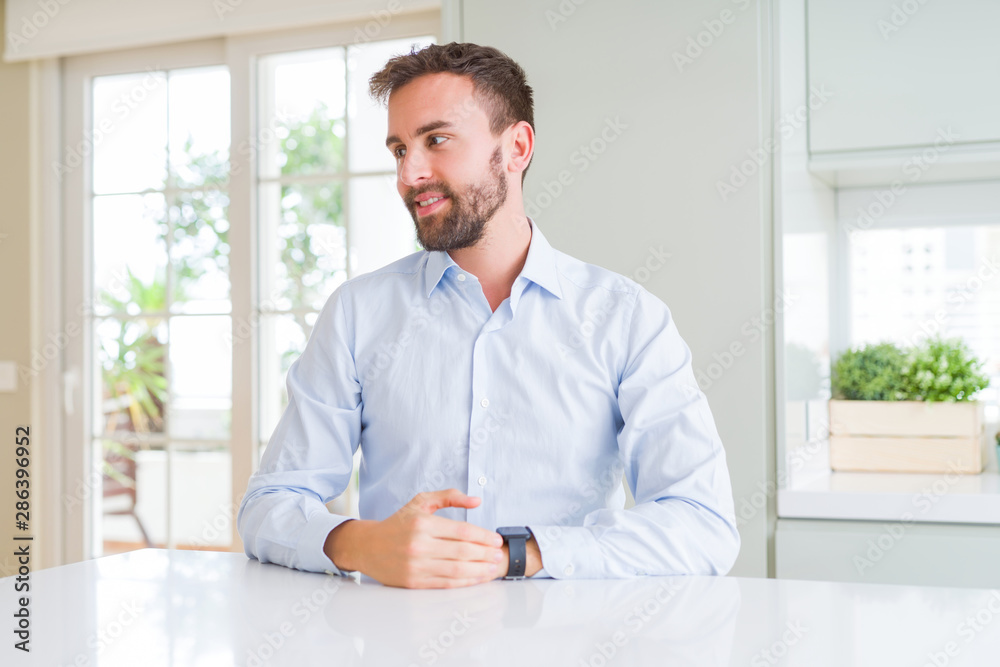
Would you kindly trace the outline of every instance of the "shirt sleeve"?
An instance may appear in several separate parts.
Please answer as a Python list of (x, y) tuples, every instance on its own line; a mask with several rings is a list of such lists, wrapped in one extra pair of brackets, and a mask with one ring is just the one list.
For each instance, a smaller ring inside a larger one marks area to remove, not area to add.
[(637, 503), (630, 509), (600, 509), (585, 515), (582, 526), (529, 525), (538, 542), (545, 570), (553, 578), (620, 578), (643, 575), (725, 575), (735, 562), (740, 546), (726, 456), (706, 398), (695, 381), (690, 350), (681, 337), (666, 304), (641, 287), (635, 299), (625, 339), (627, 356), (620, 379), (618, 401), (623, 422), (617, 440), (626, 479)]
[(345, 575), (322, 550), (327, 536), (336, 527), (351, 517), (330, 513), (325, 505), (344, 491), (349, 483), (353, 469), (353, 456), (358, 447), (361, 429), (361, 391), (353, 356), (353, 335), (346, 316), (344, 284), (325, 303), (303, 352), (291, 366), (286, 377), (288, 404), (266, 447), (258, 470), (250, 479), (238, 513), (237, 524), (247, 556), (301, 570)]

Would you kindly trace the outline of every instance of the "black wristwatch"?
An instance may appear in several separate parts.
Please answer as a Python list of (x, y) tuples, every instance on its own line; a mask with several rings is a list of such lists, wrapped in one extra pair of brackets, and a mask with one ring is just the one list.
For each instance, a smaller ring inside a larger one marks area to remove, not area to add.
[(499, 527), (496, 532), (502, 536), (504, 544), (508, 545), (509, 559), (509, 565), (507, 573), (503, 578), (508, 580), (517, 579), (523, 579), (525, 575), (527, 550), (526, 546), (527, 540), (533, 536), (526, 526), (517, 526), (515, 527)]

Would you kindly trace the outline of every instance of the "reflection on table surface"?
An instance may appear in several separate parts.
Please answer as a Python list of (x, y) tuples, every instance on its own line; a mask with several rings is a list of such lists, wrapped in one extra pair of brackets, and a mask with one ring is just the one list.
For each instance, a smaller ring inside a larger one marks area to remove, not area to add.
[[(330, 665), (561, 665), (601, 667), (605, 665), (922, 665), (944, 655), (948, 665), (992, 665), (1000, 651), (1000, 591), (852, 584), (721, 577), (650, 577), (622, 580), (542, 580), (502, 581), (452, 590), (409, 590), (385, 587), (367, 577), (348, 579), (263, 564), (239, 554), (146, 549), (39, 572), (32, 577), (32, 651), (29, 662), (7, 642), (0, 655), (15, 655), (15, 664), (62, 665)], [(13, 612), (13, 595), (5, 595), (5, 613)], [(11, 579), (1, 584), (12, 591)]]

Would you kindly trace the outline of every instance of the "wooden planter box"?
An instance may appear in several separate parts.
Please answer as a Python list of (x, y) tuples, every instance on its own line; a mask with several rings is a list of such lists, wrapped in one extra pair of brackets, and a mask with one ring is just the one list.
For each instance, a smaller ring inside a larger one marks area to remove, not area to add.
[(831, 469), (839, 471), (867, 471), (935, 473), (942, 472), (981, 473), (983, 466), (981, 443), (983, 424), (982, 406), (979, 402), (933, 403), (914, 401), (859, 401), (831, 400), (829, 404), (830, 416), (830, 453)]

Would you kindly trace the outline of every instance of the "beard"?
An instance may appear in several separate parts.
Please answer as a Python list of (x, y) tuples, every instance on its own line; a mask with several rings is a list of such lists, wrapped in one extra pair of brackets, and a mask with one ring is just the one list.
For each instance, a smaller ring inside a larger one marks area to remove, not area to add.
[[(508, 190), (507, 182), (502, 169), (502, 151), (499, 144), (491, 156), (489, 173), (483, 182), (469, 186), (460, 195), (443, 183), (425, 186), (419, 191), (412, 191), (404, 198), (407, 208), (413, 218), (419, 243), (426, 251), (450, 251), (474, 246), (483, 238), (487, 224), (506, 201)], [(418, 205), (414, 198), (424, 192), (441, 192), (449, 200), (445, 205), (448, 213), (442, 211), (421, 217), (417, 215)]]

